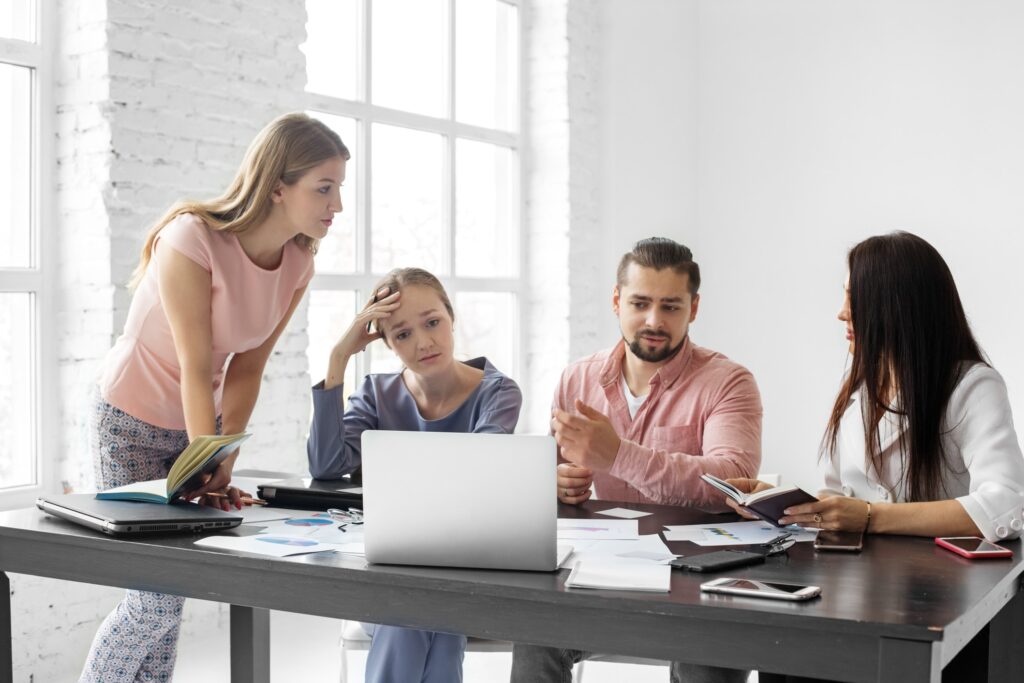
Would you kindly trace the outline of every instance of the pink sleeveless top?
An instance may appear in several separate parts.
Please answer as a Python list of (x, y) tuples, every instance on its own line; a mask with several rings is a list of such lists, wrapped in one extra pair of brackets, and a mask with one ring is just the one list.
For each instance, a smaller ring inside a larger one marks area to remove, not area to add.
[[(211, 273), (212, 369), (211, 383), (216, 410), (220, 415), (226, 362), (230, 355), (257, 348), (269, 337), (283, 318), (297, 290), (307, 285), (313, 274), (313, 255), (292, 241), (285, 245), (281, 263), (273, 270), (262, 269), (250, 260), (233, 233), (210, 230), (202, 220), (191, 214), (182, 214), (166, 225), (159, 233), (154, 250), (173, 248)], [(106, 357), (100, 384), (101, 397), (110, 404), (147, 423), (168, 429), (181, 430), (186, 428), (181, 395), (180, 368), (171, 332), (158, 289), (159, 263), (155, 253), (132, 299), (124, 331)]]

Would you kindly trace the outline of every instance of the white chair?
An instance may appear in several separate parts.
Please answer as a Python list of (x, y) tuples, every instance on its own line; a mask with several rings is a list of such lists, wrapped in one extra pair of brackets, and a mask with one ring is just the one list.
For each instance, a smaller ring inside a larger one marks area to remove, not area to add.
[[(346, 620), (342, 624), (342, 633), (340, 641), (340, 655), (341, 659), (340, 676), (340, 683), (348, 683), (348, 677), (347, 668), (348, 652), (365, 651), (369, 649), (371, 639), (359, 622)], [(468, 637), (466, 652), (491, 652), (512, 653), (512, 642), (499, 641), (473, 637)]]
[(603, 662), (627, 664), (641, 666), (662, 666), (667, 667), (671, 664), (666, 661), (619, 655), (613, 655), (595, 654), (590, 659), (581, 661), (576, 666), (574, 670), (573, 679), (574, 683), (582, 683), (584, 676), (585, 666), (587, 662)]

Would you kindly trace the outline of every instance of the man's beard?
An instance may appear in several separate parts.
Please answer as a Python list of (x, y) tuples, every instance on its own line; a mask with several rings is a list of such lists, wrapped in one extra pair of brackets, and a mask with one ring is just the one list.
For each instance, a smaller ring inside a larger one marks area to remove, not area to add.
[(640, 336), (644, 335), (664, 338), (670, 341), (670, 338), (666, 335), (648, 330), (639, 330), (633, 341), (628, 341), (623, 337), (632, 353), (638, 358), (646, 362), (658, 363), (670, 359), (679, 352), (686, 340), (685, 336), (676, 347), (667, 346), (662, 349), (654, 351), (649, 351), (641, 345)]

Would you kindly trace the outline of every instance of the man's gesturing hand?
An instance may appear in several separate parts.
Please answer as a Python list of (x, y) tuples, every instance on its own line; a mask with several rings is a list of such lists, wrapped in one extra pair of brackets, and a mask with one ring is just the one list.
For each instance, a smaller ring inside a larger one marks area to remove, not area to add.
[(556, 409), (553, 413), (551, 428), (560, 449), (563, 458), (577, 465), (599, 472), (606, 472), (611, 469), (617, 455), (621, 441), (608, 417), (578, 399), (574, 402), (577, 413), (571, 413)]

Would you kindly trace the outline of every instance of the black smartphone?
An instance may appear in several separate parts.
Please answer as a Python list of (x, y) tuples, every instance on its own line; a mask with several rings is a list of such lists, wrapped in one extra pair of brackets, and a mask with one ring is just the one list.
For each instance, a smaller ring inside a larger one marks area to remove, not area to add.
[(696, 572), (709, 572), (749, 565), (765, 563), (765, 554), (738, 550), (724, 550), (693, 556), (677, 558), (670, 563), (674, 567)]
[(814, 550), (834, 551), (857, 552), (862, 551), (864, 535), (863, 532), (846, 532), (842, 531), (820, 530), (814, 541)]

